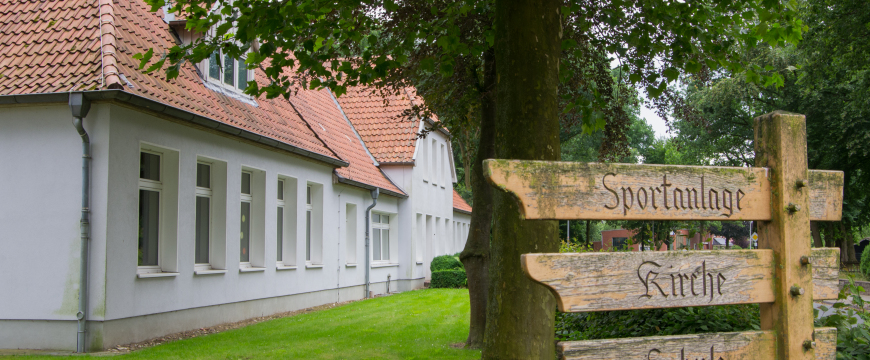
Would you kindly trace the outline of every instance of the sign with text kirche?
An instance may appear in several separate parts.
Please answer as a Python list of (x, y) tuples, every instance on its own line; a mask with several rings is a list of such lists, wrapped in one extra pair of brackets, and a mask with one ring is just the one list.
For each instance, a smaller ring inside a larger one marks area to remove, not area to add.
[(571, 254), (523, 254), (520, 260), (527, 277), (551, 289), (562, 312), (583, 312), (754, 303), (760, 304), (761, 329), (757, 331), (562, 342), (556, 347), (562, 359), (766, 359), (835, 359), (836, 328), (813, 328), (812, 300), (837, 299), (839, 248), (810, 248), (809, 221), (839, 221), (842, 215), (843, 172), (807, 170), (805, 118), (801, 115), (777, 112), (756, 118), (756, 167), (748, 168), (489, 160), (484, 163), (488, 182), (518, 198), (525, 219), (606, 220), (758, 220), (758, 248), (754, 250), (607, 252)]

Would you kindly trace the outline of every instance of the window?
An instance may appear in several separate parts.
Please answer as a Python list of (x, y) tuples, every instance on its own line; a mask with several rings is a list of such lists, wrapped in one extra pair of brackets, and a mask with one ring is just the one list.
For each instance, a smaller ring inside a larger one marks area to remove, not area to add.
[(389, 261), (390, 257), (390, 215), (384, 214), (378, 214), (376, 213), (372, 215), (372, 256), (374, 261)]
[(141, 144), (136, 155), (139, 161), (138, 194), (138, 220), (135, 228), (137, 241), (137, 277), (141, 278), (152, 277), (173, 276), (177, 275), (177, 248), (178, 200), (178, 152), (154, 146)]
[(356, 246), (357, 240), (357, 207), (355, 204), (347, 203), (346, 205), (345, 218), (346, 216), (345, 224), (346, 234), (345, 238), (346, 244), (346, 264), (356, 264), (357, 262)]
[(322, 232), (323, 228), (322, 209), (322, 186), (318, 184), (308, 183), (306, 190), (306, 197), (305, 236), (306, 262), (308, 266), (319, 267), (322, 263)]
[(284, 210), (285, 206), (284, 195), (284, 180), (279, 179), (277, 183), (278, 184), (277, 195), (277, 235), (276, 233), (277, 241), (277, 262), (284, 264), (283, 263), (283, 256), (284, 234)]
[(616, 250), (620, 250), (624, 249), (627, 244), (627, 237), (616, 237), (612, 238), (612, 248)]
[(160, 272), (159, 252), (160, 232), (160, 216), (161, 196), (164, 186), (162, 177), (162, 156), (158, 153), (140, 151), (139, 201), (138, 259), (139, 272)]
[(444, 187), (447, 182), (447, 173), (445, 165), (447, 162), (446, 153), (444, 144), (442, 144), (440, 148), (441, 148), (441, 151), (439, 171), (441, 179), (440, 183), (442, 188)]
[(429, 150), (431, 156), (429, 160), (429, 171), (431, 178), (432, 185), (436, 185), (438, 180), (437, 166), (437, 143), (433, 136)]
[(209, 79), (212, 83), (219, 84), (223, 87), (243, 91), (247, 86), (248, 81), (253, 77), (252, 70), (248, 70), (245, 63), (246, 57), (237, 58), (233, 58), (221, 51), (213, 53), (207, 60), (206, 59)]
[(297, 203), (297, 183), (296, 179), (288, 177), (279, 177), (277, 183), (277, 220), (276, 239), (277, 249), (276, 262), (278, 270), (287, 269), (295, 269), (296, 263), (296, 255)]
[(195, 230), (195, 263), (197, 267), (210, 267), (210, 256), (212, 213), (212, 198), (213, 194), (211, 180), (211, 165), (207, 163), (198, 162), (196, 171)]
[(251, 187), (252, 177), (253, 174), (249, 172), (242, 172), (241, 179), (241, 201), (240, 224), (240, 263), (244, 266), (250, 267), (251, 233), (251, 214), (253, 198)]
[(425, 234), (425, 224), (423, 221), (423, 215), (417, 212), (416, 217), (416, 230), (414, 234), (415, 244), (415, 248), (416, 260), (419, 264), (423, 262), (423, 253)]

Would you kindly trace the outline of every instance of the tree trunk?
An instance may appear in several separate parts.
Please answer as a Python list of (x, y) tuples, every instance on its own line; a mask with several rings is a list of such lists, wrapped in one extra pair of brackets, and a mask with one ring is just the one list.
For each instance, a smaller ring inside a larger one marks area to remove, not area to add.
[[(559, 59), (561, 48), (560, 2), (555, 0), (495, 0), (495, 35), (498, 105), (496, 131), (496, 156), (501, 159), (558, 160), (560, 156), (558, 88)], [(494, 191), (494, 228), (491, 246), (490, 281), (485, 342), (482, 354), (483, 359), (552, 359), (555, 354), (555, 338), (554, 334), (556, 301), (548, 289), (526, 277), (521, 269), (520, 256), (525, 253), (559, 252), (558, 226), (556, 221), (525, 221), (521, 215), (519, 205), (514, 196), (502, 191)]]
[(468, 239), (460, 257), (466, 271), (470, 302), (470, 327), (466, 347), (479, 348), (483, 347), (486, 322), (490, 252), (490, 242), (493, 206), (493, 190), (484, 179), (482, 161), (495, 157), (496, 86), (495, 59), (494, 49), (490, 48), (484, 55), (484, 91), (482, 95), (482, 107), (478, 151), (471, 167), (471, 185), (474, 207), (472, 213)]
[(847, 226), (843, 225), (843, 233), (844, 241), (846, 249), (847, 256), (846, 258), (849, 263), (858, 263), (857, 258), (855, 253), (854, 244), (854, 238), (851, 226)]
[(819, 248), (824, 247), (824, 243), (822, 240), (819, 227), (818, 222), (814, 221), (811, 221), (810, 224), (811, 232), (813, 240), (813, 247), (815, 247)]
[(590, 220), (586, 220), (585, 225), (586, 226), (585, 233), (585, 240), (587, 245), (591, 245), (592, 244), (591, 237)]

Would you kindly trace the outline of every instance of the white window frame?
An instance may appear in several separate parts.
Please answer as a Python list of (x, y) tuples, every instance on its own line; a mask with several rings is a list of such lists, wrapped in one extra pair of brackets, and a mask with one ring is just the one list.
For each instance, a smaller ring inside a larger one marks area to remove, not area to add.
[(446, 152), (446, 148), (444, 144), (441, 144), (440, 147), (441, 151), (440, 152), (439, 175), (440, 179), (440, 184), (441, 188), (446, 188), (445, 185), (447, 182), (447, 174), (445, 164), (447, 163)]
[[(162, 273), (163, 258), (160, 254), (164, 228), (164, 187), (163, 181), (165, 177), (165, 158), (163, 153), (149, 149), (140, 148), (138, 158), (141, 163), (141, 153), (151, 154), (158, 156), (159, 168), (159, 173), (158, 180), (153, 180), (138, 178), (137, 198), (140, 190), (154, 191), (158, 193), (158, 238), (157, 265), (153, 265), (139, 266), (137, 258), (137, 274)], [(140, 197), (137, 205), (141, 206), (142, 199)], [(140, 224), (138, 224), (138, 214), (137, 217), (137, 229)], [(138, 239), (137, 241), (137, 252), (138, 250)]]
[[(371, 220), (371, 225), (372, 233), (371, 237), (372, 245), (372, 255), (371, 253), (372, 263), (380, 264), (385, 263), (390, 263), (392, 249), (391, 242), (391, 238), (393, 235), (392, 223), (396, 214), (377, 212), (372, 212)], [(376, 259), (374, 252), (374, 244), (375, 238), (374, 234), (376, 231), (381, 233), (378, 237), (380, 242), (379, 247), (381, 250), (381, 259)], [(387, 259), (382, 258), (384, 248), (383, 244), (385, 240), (381, 231), (382, 230), (388, 230), (388, 236), (386, 240), (387, 246)], [(387, 223), (375, 222), (375, 216), (377, 214), (380, 220), (383, 216), (387, 216), (389, 220)]]
[(431, 182), (432, 185), (437, 185), (439, 181), (439, 175), (437, 169), (437, 160), (438, 156), (437, 145), (437, 140), (433, 137), (431, 141), (429, 165)]
[(312, 188), (311, 184), (306, 184), (306, 207), (305, 234), (306, 238), (305, 239), (306, 243), (305, 247), (306, 251), (306, 264), (312, 264), (312, 229), (313, 215), (312, 192)]
[[(284, 261), (283, 257), (285, 236), (287, 228), (286, 215), (286, 190), (287, 182), (285, 182), (284, 178), (278, 178), (277, 185), (276, 208), (276, 213), (280, 208), (281, 212), (281, 216), (277, 217), (276, 234), (280, 233), (280, 238), (276, 238), (276, 263), (278, 267), (284, 267)], [(279, 224), (281, 231), (277, 231)], [(280, 250), (277, 246), (280, 245)]]
[[(243, 193), (240, 184), (240, 201), (239, 206), (241, 218), (241, 203), (249, 203), (249, 212), (248, 216), (251, 217), (247, 220), (248, 228), (248, 245), (247, 249), (248, 261), (241, 261), (241, 245), (240, 248), (240, 268), (252, 268), (251, 261), (251, 252), (253, 240), (253, 224), (254, 202), (253, 198), (254, 186), (254, 176), (253, 171), (243, 170), (240, 175), (240, 182), (246, 173), (250, 178), (249, 184), (251, 193), (247, 194)], [(241, 228), (240, 233), (241, 235)]]
[[(208, 83), (213, 84), (242, 95), (250, 97), (244, 93), (244, 89), (248, 86), (242, 83), (241, 87), (238, 83), (239, 65), (240, 62), (244, 67), (244, 65), (248, 55), (243, 55), (239, 58), (234, 58), (232, 80), (233, 84), (228, 84), (224, 82), (225, 68), (224, 60), (225, 58), (225, 54), (222, 49), (218, 51), (219, 69), (219, 78), (216, 79), (211, 76), (211, 63), (213, 54), (208, 56), (202, 63), (202, 73), (203, 77)], [(254, 81), (255, 70), (244, 68), (247, 73), (247, 81)]]
[[(206, 161), (198, 160), (196, 163), (196, 175), (194, 180), (195, 188), (195, 198), (200, 197), (204, 197), (209, 199), (208, 229), (209, 229), (208, 241), (209, 251), (209, 261), (206, 263), (196, 263), (195, 254), (194, 259), (195, 271), (208, 270), (212, 270), (212, 256), (211, 252), (214, 245), (213, 223), (214, 211), (214, 199), (213, 195), (214, 173), (214, 164)], [(198, 166), (201, 164), (209, 167), (209, 187), (207, 188), (200, 187), (196, 185), (196, 181), (198, 178)], [(193, 241), (197, 241), (195, 237)]]

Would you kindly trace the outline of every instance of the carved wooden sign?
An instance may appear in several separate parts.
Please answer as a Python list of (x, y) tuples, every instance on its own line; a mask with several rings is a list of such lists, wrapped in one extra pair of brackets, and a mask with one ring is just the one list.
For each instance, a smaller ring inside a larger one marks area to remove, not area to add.
[[(713, 250), (709, 251), (675, 251), (560, 254), (524, 254), (521, 259), (524, 271), (532, 279), (549, 287), (556, 297), (560, 312), (583, 312), (754, 303), (772, 303), (775, 299), (773, 280), (773, 250)], [(819, 278), (813, 278), (813, 299), (837, 299), (839, 248), (813, 249), (810, 265)]]
[[(744, 359), (776, 359), (776, 337), (774, 331), (748, 331), (741, 332), (631, 338), (565, 342), (560, 342), (557, 347), (562, 359), (579, 360), (632, 359), (655, 360), (659, 359), (680, 360), (690, 359), (719, 360)], [(815, 359), (835, 360), (836, 356), (836, 328), (816, 328), (814, 334), (816, 344)]]
[[(770, 182), (767, 168), (707, 167), (667, 165), (648, 165), (502, 160), (485, 160), (486, 175), (491, 183), (515, 195), (521, 201), (525, 219), (656, 220), (771, 220)], [(841, 218), (843, 173), (836, 171), (810, 171), (806, 186), (810, 187), (810, 220), (832, 220)]]

